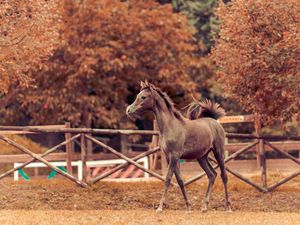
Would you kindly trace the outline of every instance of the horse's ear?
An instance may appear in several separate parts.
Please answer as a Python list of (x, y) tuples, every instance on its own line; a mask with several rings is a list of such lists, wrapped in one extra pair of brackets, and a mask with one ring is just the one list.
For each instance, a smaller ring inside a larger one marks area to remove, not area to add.
[(143, 81), (140, 82), (140, 85), (141, 89), (148, 88), (151, 90), (155, 90), (156, 88), (153, 84), (149, 83), (146, 79), (143, 83)]
[(150, 90), (155, 90), (156, 88), (153, 84), (149, 83)]
[(145, 82), (141, 81), (140, 84), (141, 89), (147, 88), (149, 84), (148, 83), (147, 79)]

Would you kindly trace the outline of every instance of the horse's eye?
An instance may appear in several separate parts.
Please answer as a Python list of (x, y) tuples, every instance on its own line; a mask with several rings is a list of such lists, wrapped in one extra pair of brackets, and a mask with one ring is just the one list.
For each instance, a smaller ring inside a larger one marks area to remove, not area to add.
[(143, 100), (146, 99), (146, 96), (141, 96), (142, 101)]

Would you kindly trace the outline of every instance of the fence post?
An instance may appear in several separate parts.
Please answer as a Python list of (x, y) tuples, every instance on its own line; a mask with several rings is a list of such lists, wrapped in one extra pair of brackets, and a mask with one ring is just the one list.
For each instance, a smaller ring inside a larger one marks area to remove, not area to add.
[[(73, 142), (69, 142), (71, 143), (67, 143), (66, 146), (67, 160), (66, 158), (67, 164), (67, 171), (71, 176), (72, 174), (72, 164), (71, 166), (72, 160), (73, 146)], [(72, 136), (71, 133), (65, 133), (65, 140), (69, 140)], [(71, 128), (71, 126), (70, 122), (66, 122), (65, 125), (66, 128)]]
[(86, 163), (87, 157), (86, 140), (85, 135), (83, 134), (81, 134), (81, 153), (82, 167), (82, 171), (83, 181), (86, 182), (87, 178), (87, 168)]
[(259, 148), (261, 163), (261, 174), (262, 184), (264, 188), (267, 188), (267, 182), (266, 165), (266, 159), (264, 140), (260, 139), (259, 142)]
[(120, 141), (121, 153), (123, 153), (123, 154), (127, 152), (128, 152), (128, 136), (124, 134), (120, 134)]
[[(255, 119), (254, 117), (255, 121), (254, 124), (255, 128), (255, 132), (257, 136), (260, 136), (261, 134), (261, 125), (260, 121), (259, 116), (255, 114)], [(256, 156), (257, 168), (260, 168), (261, 163), (260, 154), (259, 147), (259, 143), (256, 147)]]
[[(87, 151), (87, 155), (92, 155), (93, 153), (93, 142), (91, 140), (87, 140), (86, 138), (86, 145)], [(92, 133), (90, 133), (88, 134), (92, 136)]]
[[(267, 182), (266, 165), (266, 156), (264, 144), (264, 140), (263, 139), (259, 139), (258, 150), (257, 154), (258, 162), (260, 167), (261, 173), (261, 180), (263, 188), (266, 188), (267, 190)], [(255, 124), (256, 132), (259, 137), (261, 137), (261, 121), (258, 115), (257, 117), (256, 115), (255, 120)]]

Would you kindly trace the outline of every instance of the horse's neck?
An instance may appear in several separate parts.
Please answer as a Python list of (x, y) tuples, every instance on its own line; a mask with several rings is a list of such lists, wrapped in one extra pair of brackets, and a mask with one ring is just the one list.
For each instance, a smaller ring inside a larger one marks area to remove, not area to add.
[(178, 120), (174, 115), (174, 114), (167, 109), (161, 110), (162, 109), (158, 110), (159, 109), (155, 110), (155, 116), (157, 123), (159, 131), (161, 134), (165, 134), (174, 132), (174, 128), (176, 125), (177, 127), (179, 122)]
[(177, 125), (180, 124), (178, 118), (175, 117), (174, 112), (171, 111), (167, 106), (164, 100), (156, 93), (155, 95), (156, 99), (156, 104), (154, 108), (154, 112), (157, 123), (159, 130), (160, 134), (167, 135), (169, 134), (174, 133), (174, 128), (179, 126)]

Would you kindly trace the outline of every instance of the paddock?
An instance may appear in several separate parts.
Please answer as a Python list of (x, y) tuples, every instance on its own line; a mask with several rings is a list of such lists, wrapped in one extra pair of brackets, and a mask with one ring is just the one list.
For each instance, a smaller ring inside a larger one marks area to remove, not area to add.
[[(161, 194), (163, 183), (157, 180), (151, 179), (147, 181), (125, 182), (101, 181), (87, 188), (83, 188), (61, 177), (51, 180), (39, 179), (15, 182), (10, 179), (5, 179), (0, 182), (0, 220), (1, 224), (100, 224), (170, 224), (170, 220), (174, 224), (245, 224), (253, 225), (270, 224), (298, 224), (300, 217), (300, 178), (298, 177), (270, 193), (259, 192), (231, 175), (229, 181), (229, 189), (234, 213), (225, 213), (222, 181), (218, 176), (212, 195), (210, 210), (206, 213), (202, 213), (199, 199), (203, 199), (206, 188), (207, 179), (200, 180), (188, 186), (187, 190), (192, 206), (191, 214), (186, 213), (183, 199), (178, 187), (170, 187), (169, 206), (162, 214), (154, 212)], [(273, 174), (270, 178), (275, 180), (284, 176), (279, 174)], [(259, 181), (259, 177), (252, 175), (251, 179)]]
[[(300, 194), (299, 159), (289, 153), (290, 148), (298, 147), (299, 137), (281, 136), (264, 136), (257, 134), (233, 134), (227, 133), (227, 138), (244, 139), (250, 141), (245, 143), (227, 145), (228, 154), (225, 159), (229, 175), (229, 191), (234, 212), (230, 214), (225, 212), (223, 186), (219, 176), (213, 191), (208, 213), (201, 213), (201, 204), (207, 185), (206, 177), (198, 165), (188, 162), (182, 164), (182, 168), (192, 209), (192, 214), (186, 214), (184, 202), (177, 185), (171, 186), (169, 194), (169, 205), (162, 214), (154, 213), (160, 198), (164, 179), (164, 165), (157, 169), (154, 162), (159, 158), (163, 159), (159, 149), (154, 141), (148, 150), (139, 153), (119, 151), (96, 138), (97, 134), (129, 135), (147, 135), (156, 137), (158, 131), (85, 129), (77, 128), (5, 127), (1, 126), (0, 138), (7, 143), (26, 153), (8, 157), (4, 155), (0, 157), (0, 162), (21, 163), (0, 175), (0, 220), (1, 224), (67, 224), (158, 224), (187, 224), (283, 224), (297, 224), (300, 218)], [(3, 132), (32, 133), (60, 133), (66, 136), (64, 141), (40, 154), (34, 153), (29, 149), (4, 136)], [(13, 182), (13, 174), (17, 169), (24, 168), (34, 161), (38, 164), (42, 163), (59, 174), (52, 180), (39, 177), (27, 181), (21, 180)], [(110, 170), (89, 179), (87, 172), (89, 160), (95, 160), (106, 159), (112, 155), (116, 158), (121, 158), (122, 162)], [(151, 178), (119, 180), (110, 180), (106, 179), (110, 175), (129, 165), (135, 165)], [(93, 155), (88, 150), (88, 141), (103, 147), (107, 152)], [(80, 160), (83, 180), (77, 178), (76, 171), (70, 166), (74, 160)], [(266, 152), (275, 151), (281, 153), (286, 159), (266, 159)], [(240, 160), (238, 157), (246, 152), (251, 152), (260, 158), (252, 160)], [(67, 168), (66, 172), (60, 170), (52, 161), (62, 161)], [(138, 160), (149, 156), (149, 168), (145, 168)], [(69, 143), (76, 144), (80, 145), (81, 153), (75, 153)], [(55, 153), (59, 148), (66, 146), (66, 152)]]

